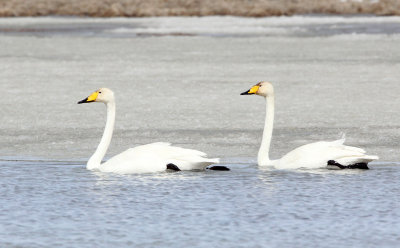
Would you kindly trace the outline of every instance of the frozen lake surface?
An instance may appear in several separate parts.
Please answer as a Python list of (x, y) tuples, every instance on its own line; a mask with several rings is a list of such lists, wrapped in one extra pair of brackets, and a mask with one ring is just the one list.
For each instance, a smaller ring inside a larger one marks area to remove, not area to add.
[[(316, 247), (398, 247), (400, 243), (399, 173), (400, 107), (400, 17), (294, 17), (252, 18), (216, 17), (198, 18), (93, 19), (89, 18), (0, 18), (0, 87), (1, 93), (0, 168), (0, 247)], [(105, 122), (105, 107), (101, 104), (79, 105), (75, 104), (99, 87), (108, 87), (115, 91), (117, 106), (117, 122), (108, 157), (134, 146), (159, 141), (167, 141), (183, 147), (199, 149), (214, 157), (220, 157), (223, 164), (231, 168), (231, 172), (186, 172), (137, 175), (119, 175), (90, 172), (85, 169), (86, 161), (94, 151), (101, 137)], [(371, 165), (369, 171), (343, 171), (311, 170), (285, 171), (272, 169), (260, 170), (255, 163), (263, 125), (265, 110), (261, 97), (238, 95), (260, 80), (272, 81), (275, 86), (276, 111), (274, 137), (272, 143), (272, 158), (277, 158), (299, 145), (320, 140), (334, 140), (346, 132), (348, 144), (365, 148), (370, 154), (379, 155), (381, 159)]]

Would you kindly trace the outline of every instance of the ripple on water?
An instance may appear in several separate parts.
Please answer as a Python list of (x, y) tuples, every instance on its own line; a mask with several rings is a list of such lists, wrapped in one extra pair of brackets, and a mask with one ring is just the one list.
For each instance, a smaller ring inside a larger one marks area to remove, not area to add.
[(398, 173), (397, 164), (374, 164), (371, 170), (365, 171), (358, 170), (340, 171), (314, 170), (294, 171), (267, 169), (260, 170), (254, 163), (243, 162), (227, 165), (233, 169), (228, 172), (211, 171), (203, 172), (168, 172), (152, 174), (122, 175), (86, 171), (82, 161), (21, 161), (1, 160), (0, 223), (1, 221), (0, 244), (36, 247), (67, 247), (71, 245), (82, 247), (117, 247), (192, 246), (201, 247), (220, 246), (230, 247), (295, 246), (313, 246), (324, 241), (324, 247), (350, 246), (359, 247), (378, 245), (395, 246), (399, 243), (398, 232), (400, 226), (397, 221), (400, 216), (398, 205), (400, 194), (397, 184)]

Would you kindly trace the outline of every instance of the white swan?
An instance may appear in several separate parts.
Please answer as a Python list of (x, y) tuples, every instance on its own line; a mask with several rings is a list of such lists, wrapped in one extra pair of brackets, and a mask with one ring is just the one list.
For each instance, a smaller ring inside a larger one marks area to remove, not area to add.
[(135, 147), (127, 150), (113, 157), (107, 161), (101, 164), (102, 159), (103, 159), (111, 141), (115, 120), (115, 103), (114, 94), (110, 89), (102, 88), (93, 93), (88, 97), (77, 104), (95, 102), (100, 102), (105, 103), (107, 110), (107, 119), (105, 129), (103, 135), (95, 153), (91, 156), (87, 163), (87, 170), (98, 170), (104, 172), (110, 172), (126, 174), (133, 173), (141, 173), (165, 171), (167, 168), (177, 170), (203, 170), (208, 166), (212, 164), (219, 163), (219, 158), (212, 159), (206, 158), (206, 154), (200, 151), (172, 146), (170, 143), (159, 142)]
[(266, 98), (267, 110), (261, 146), (258, 153), (258, 162), (259, 166), (273, 166), (279, 169), (313, 168), (327, 167), (327, 165), (336, 166), (342, 169), (345, 168), (359, 168), (368, 169), (367, 164), (368, 162), (379, 159), (377, 156), (366, 155), (363, 149), (344, 145), (345, 138), (338, 140), (329, 142), (325, 141), (316, 142), (301, 146), (288, 153), (278, 160), (270, 160), (269, 156), (269, 152), (273, 129), (274, 113), (274, 90), (272, 84), (268, 82), (260, 82), (247, 91), (240, 94), (243, 95), (249, 95), (254, 94), (262, 96)]

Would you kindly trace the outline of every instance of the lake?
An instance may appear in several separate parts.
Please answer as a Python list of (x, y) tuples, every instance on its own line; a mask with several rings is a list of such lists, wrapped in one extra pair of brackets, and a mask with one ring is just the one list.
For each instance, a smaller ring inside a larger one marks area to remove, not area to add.
[[(262, 18), (217, 17), (114, 18), (109, 19), (56, 17), (0, 18), (0, 88), (1, 92), (0, 167), (0, 247), (290, 247), (398, 247), (400, 243), (399, 141), (400, 137), (400, 55), (400, 17), (336, 16), (295, 16)], [(211, 157), (218, 157), (231, 171), (184, 172), (126, 175), (92, 172), (85, 169), (86, 162), (99, 144), (105, 122), (105, 108), (103, 104), (77, 105), (78, 102), (100, 87), (109, 87), (115, 92), (117, 108), (115, 132), (106, 158), (138, 145), (160, 141), (171, 142), (175, 145), (204, 151)], [(264, 80), (273, 82), (275, 89), (275, 119), (271, 158), (278, 158), (298, 146), (318, 140), (335, 140), (346, 134), (346, 144), (365, 148), (370, 155), (379, 155), (380, 159), (370, 164), (371, 170), (277, 170), (270, 168), (259, 169), (255, 162), (260, 143), (265, 113), (264, 100), (259, 97), (238, 95), (256, 83)]]

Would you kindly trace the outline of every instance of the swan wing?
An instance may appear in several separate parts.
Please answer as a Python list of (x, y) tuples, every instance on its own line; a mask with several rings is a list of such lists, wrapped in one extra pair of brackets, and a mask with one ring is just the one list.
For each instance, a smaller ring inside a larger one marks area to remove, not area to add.
[(101, 165), (99, 169), (104, 172), (129, 173), (138, 173), (153, 172), (166, 171), (166, 164), (173, 163), (181, 170), (202, 170), (211, 164), (218, 163), (219, 159), (212, 159), (206, 158), (206, 154), (200, 151), (173, 146), (169, 143), (163, 142), (156, 142), (131, 148), (113, 157)]
[(198, 150), (182, 148), (182, 147), (173, 146), (169, 143), (154, 143), (158, 153), (161, 158), (162, 156), (166, 164), (172, 163), (177, 166), (181, 170), (204, 170), (208, 165), (219, 163), (219, 159), (215, 158), (211, 159), (207, 158), (207, 154)]
[(100, 165), (99, 170), (105, 172), (111, 172), (123, 174), (138, 173), (147, 173), (165, 171), (166, 167), (162, 157), (155, 155), (155, 153), (152, 146), (144, 145), (133, 148), (127, 150), (111, 158), (104, 163)]
[(325, 141), (316, 142), (301, 146), (295, 149), (284, 156), (280, 159), (276, 165), (276, 167), (283, 168), (319, 168), (327, 166), (327, 162), (330, 160), (333, 160), (343, 165), (347, 165), (364, 162), (364, 164), (379, 158), (376, 156), (366, 155), (364, 150), (360, 148), (356, 147), (348, 146), (344, 145), (344, 138), (342, 139), (329, 142)]

